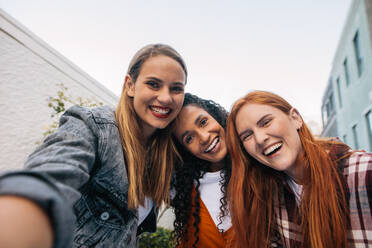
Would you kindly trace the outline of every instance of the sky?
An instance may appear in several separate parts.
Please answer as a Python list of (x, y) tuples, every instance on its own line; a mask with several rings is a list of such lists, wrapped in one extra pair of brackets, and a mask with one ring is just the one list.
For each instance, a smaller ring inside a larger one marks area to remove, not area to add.
[(229, 110), (236, 100), (252, 90), (266, 90), (279, 94), (297, 108), (307, 122), (317, 122), (321, 127), (321, 102), (331, 70), (334, 56), (351, 4), (352, 0), (268, 0), (264, 1), (252, 0), (189, 0), (185, 1), (173, 0), (88, 0), (0, 0), (0, 7), (52, 47), (118, 96), (121, 92), (124, 77), (130, 60), (137, 50), (150, 43), (163, 43), (171, 45), (182, 55), (186, 62), (189, 74), (186, 91), (216, 101)]

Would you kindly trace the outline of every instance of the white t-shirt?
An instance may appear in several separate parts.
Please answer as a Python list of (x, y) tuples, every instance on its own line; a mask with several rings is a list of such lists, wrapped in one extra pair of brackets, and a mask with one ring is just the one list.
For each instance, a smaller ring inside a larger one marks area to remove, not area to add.
[(298, 205), (300, 205), (301, 199), (301, 197), (303, 186), (296, 183), (292, 178), (288, 177), (287, 180), (289, 186), (292, 190), (294, 192), (297, 204)]
[[(224, 194), (221, 191), (221, 186), (220, 182), (222, 178), (219, 171), (216, 172), (209, 172), (205, 173), (203, 177), (199, 180), (200, 184), (199, 190), (201, 199), (206, 207), (216, 226), (219, 224), (220, 207), (221, 205), (220, 200)], [(222, 220), (224, 221), (220, 224), (219, 228), (226, 231), (231, 227), (231, 219), (228, 213)]]
[(144, 206), (143, 205), (139, 205), (138, 210), (138, 225), (140, 225), (148, 215), (150, 212), (153, 206), (153, 202), (152, 202), (151, 198), (147, 197), (145, 197)]

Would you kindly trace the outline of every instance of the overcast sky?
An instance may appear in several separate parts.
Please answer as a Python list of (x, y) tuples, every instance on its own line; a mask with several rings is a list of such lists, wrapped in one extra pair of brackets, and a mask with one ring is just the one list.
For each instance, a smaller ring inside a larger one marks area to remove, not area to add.
[(216, 0), (166, 0), (105, 0), (0, 0), (0, 7), (63, 55), (117, 95), (120, 94), (127, 67), (131, 58), (138, 49), (149, 43), (165, 43), (171, 45), (183, 55), (189, 70), (189, 77), (186, 91), (214, 100), (230, 110), (233, 102), (253, 89), (268, 90), (283, 96), (300, 111), (307, 121), (311, 120), (321, 122), (321, 101), (331, 69), (333, 59), (352, 0), (232, 0), (228, 1)]

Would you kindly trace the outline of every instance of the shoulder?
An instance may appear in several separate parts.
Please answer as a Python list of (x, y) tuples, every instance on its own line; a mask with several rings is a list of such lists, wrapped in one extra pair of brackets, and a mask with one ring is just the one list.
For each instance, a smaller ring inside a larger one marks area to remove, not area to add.
[[(109, 106), (102, 106), (94, 108), (87, 108), (76, 105), (71, 107), (64, 113), (62, 117), (75, 117), (80, 119), (86, 122), (93, 121), (97, 124), (116, 124), (115, 112), (113, 108)], [(63, 118), (60, 119), (63, 121)]]
[(360, 187), (366, 187), (368, 188), (372, 186), (372, 153), (356, 151), (354, 151), (350, 156), (342, 161), (343, 169), (343, 173), (350, 187), (356, 189)]
[(354, 151), (348, 158), (344, 159), (343, 163), (345, 167), (345, 169), (347, 169), (349, 173), (354, 173), (371, 171), (372, 169), (372, 153), (358, 151)]
[(116, 125), (116, 123), (115, 112), (113, 108), (109, 106), (102, 106), (100, 107), (99, 107), (91, 109), (91, 112), (93, 117), (97, 123), (107, 124), (111, 123)]

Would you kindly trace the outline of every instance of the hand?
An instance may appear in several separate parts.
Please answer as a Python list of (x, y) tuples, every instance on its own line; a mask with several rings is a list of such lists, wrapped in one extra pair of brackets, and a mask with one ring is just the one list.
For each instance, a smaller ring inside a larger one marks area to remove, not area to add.
[(16, 247), (25, 248), (51, 248), (53, 245), (53, 229), (47, 214), (35, 203), (28, 199), (16, 196), (0, 196), (0, 243), (2, 248), (12, 248)]

